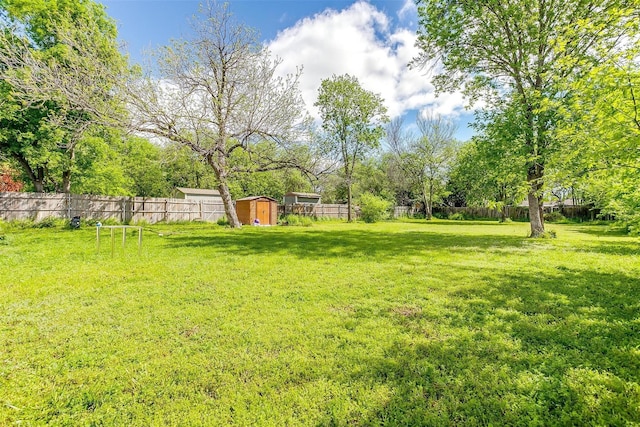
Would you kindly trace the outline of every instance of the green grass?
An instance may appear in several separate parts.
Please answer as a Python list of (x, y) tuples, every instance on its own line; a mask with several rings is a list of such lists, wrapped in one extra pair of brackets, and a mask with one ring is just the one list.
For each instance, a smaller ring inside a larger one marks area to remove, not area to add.
[(528, 224), (433, 220), (371, 224), (317, 223), (310, 227), (248, 227), (235, 231), (208, 224), (146, 226), (141, 256), (131, 233), (123, 251), (118, 240), (113, 258), (104, 232), (101, 254), (95, 254), (95, 230), (86, 226), (79, 230), (6, 228), (0, 246), (0, 425), (103, 425), (107, 426), (200, 425), (335, 426), (358, 425), (524, 425), (640, 425), (640, 240), (606, 231), (604, 226), (552, 224), (558, 239), (528, 240)]

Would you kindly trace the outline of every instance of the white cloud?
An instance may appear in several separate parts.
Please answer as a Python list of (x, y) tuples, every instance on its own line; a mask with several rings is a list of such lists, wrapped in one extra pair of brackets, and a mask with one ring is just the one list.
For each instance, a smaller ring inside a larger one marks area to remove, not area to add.
[[(304, 67), (301, 84), (304, 99), (312, 115), (317, 116), (317, 110), (313, 107), (321, 81), (326, 78), (347, 73), (356, 76), (364, 88), (380, 94), (384, 99), (391, 117), (402, 116), (406, 111), (427, 109), (451, 117), (457, 117), (463, 112), (464, 102), (460, 94), (442, 94), (436, 98), (430, 79), (423, 70), (409, 68), (408, 64), (418, 53), (415, 31), (406, 28), (394, 27), (389, 17), (367, 2), (362, 0), (341, 11), (330, 9), (297, 22), (294, 26), (279, 32), (275, 39), (269, 42), (268, 46), (273, 53), (282, 59), (281, 72), (293, 73), (300, 64)], [(411, 13), (412, 1), (407, 0), (398, 13), (401, 18)]]

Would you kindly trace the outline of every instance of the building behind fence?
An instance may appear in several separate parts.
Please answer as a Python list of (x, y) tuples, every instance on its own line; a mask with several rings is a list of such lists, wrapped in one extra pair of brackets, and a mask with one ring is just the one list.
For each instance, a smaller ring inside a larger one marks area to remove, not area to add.
[[(85, 219), (103, 220), (111, 219), (124, 223), (145, 221), (151, 223), (162, 221), (217, 221), (225, 216), (224, 205), (219, 201), (212, 201), (166, 198), (120, 197), (85, 195), (34, 193), (6, 192), (0, 194), (0, 219), (7, 221), (23, 219), (38, 221), (50, 217), (72, 219), (75, 215)], [(278, 212), (281, 216), (290, 214), (337, 219), (347, 219), (347, 204), (294, 204), (278, 206)], [(470, 218), (500, 218), (500, 212), (496, 209), (464, 207), (434, 207), (434, 213), (447, 217), (452, 214), (461, 213)], [(545, 212), (558, 211), (566, 217), (587, 220), (596, 218), (598, 211), (586, 206), (545, 207)], [(528, 207), (507, 207), (507, 217), (516, 220), (528, 220)], [(403, 206), (395, 206), (392, 217), (412, 216), (420, 212), (415, 208)], [(354, 206), (355, 217), (359, 217), (359, 208)]]

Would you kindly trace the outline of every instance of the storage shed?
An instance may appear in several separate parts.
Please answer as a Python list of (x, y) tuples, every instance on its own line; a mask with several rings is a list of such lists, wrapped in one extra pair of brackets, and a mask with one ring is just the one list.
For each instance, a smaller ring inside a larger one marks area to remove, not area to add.
[(249, 225), (254, 224), (255, 219), (258, 219), (260, 225), (277, 225), (278, 211), (277, 201), (272, 198), (264, 196), (254, 196), (236, 200), (236, 212), (239, 220), (242, 224)]
[(193, 200), (209, 201), (216, 202), (222, 202), (222, 198), (218, 190), (210, 189), (199, 189), (180, 187), (176, 187), (173, 192), (172, 195), (173, 198)]
[(290, 192), (285, 194), (284, 199), (284, 205), (309, 204), (319, 204), (321, 198), (320, 194), (312, 193)]

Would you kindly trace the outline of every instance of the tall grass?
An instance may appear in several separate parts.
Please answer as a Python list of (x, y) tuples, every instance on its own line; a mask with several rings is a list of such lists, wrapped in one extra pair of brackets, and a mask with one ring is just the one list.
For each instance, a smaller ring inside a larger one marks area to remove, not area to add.
[(138, 256), (135, 235), (129, 234), (124, 249), (118, 237), (112, 257), (109, 244), (96, 254), (94, 228), (5, 229), (0, 249), (0, 425), (403, 425), (627, 425), (640, 422), (640, 247), (638, 239), (606, 232), (601, 226), (551, 224), (559, 238), (539, 241), (526, 238), (528, 224), (442, 221), (409, 221), (377, 224), (316, 223), (311, 227), (246, 227), (237, 231), (209, 224), (145, 226), (142, 254)]

